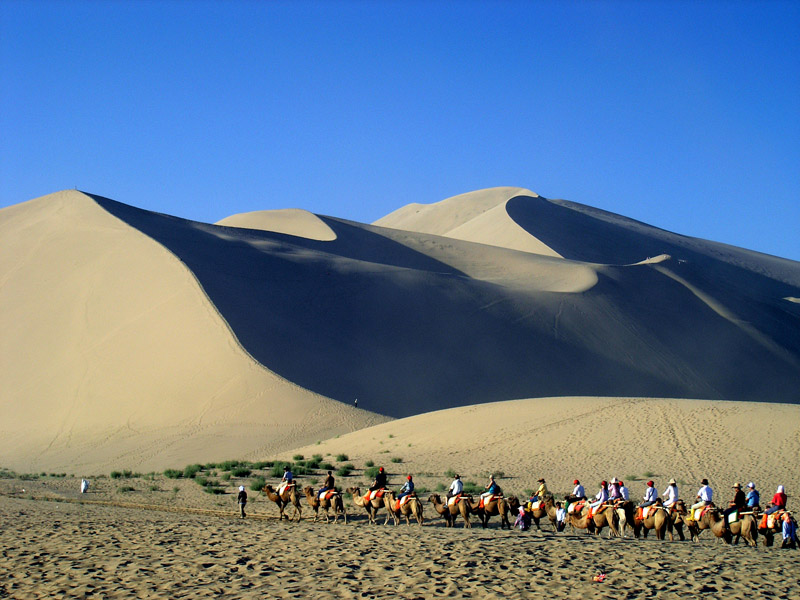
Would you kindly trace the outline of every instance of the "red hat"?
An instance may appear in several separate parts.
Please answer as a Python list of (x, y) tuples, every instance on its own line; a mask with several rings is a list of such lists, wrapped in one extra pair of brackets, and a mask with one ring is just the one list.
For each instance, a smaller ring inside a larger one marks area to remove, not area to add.
[(601, 481), (600, 485), (603, 486), (607, 486), (607, 481), (603, 480), (604, 481)]
[(383, 472), (384, 470), (383, 466), (382, 468), (381, 466), (379, 469), (379, 472)]
[(412, 478), (411, 474), (410, 476), (409, 474), (407, 477), (408, 480), (411, 480)]
[(622, 480), (618, 480), (620, 481), (618, 482), (620, 486), (624, 486), (624, 482)]
[(579, 484), (579, 480), (575, 479), (573, 482), (574, 485), (578, 485)]
[(655, 483), (651, 480), (647, 482), (647, 486), (648, 486), (652, 487), (654, 484)]

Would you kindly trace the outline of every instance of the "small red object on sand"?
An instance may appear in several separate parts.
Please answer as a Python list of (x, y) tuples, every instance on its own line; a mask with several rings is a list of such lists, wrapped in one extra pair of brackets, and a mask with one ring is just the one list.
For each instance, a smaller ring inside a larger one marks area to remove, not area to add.
[(606, 574), (604, 573), (599, 573), (593, 577), (593, 581), (598, 582), (602, 582), (606, 579)]

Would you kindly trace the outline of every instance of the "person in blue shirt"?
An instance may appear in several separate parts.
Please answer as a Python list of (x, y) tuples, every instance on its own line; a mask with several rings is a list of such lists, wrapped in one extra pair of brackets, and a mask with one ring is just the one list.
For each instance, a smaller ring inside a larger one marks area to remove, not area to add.
[(755, 486), (754, 481), (747, 484), (748, 492), (746, 497), (747, 507), (752, 509), (760, 506), (760, 495)]
[(396, 499), (399, 500), (406, 496), (412, 494), (414, 490), (414, 485), (413, 480), (411, 475), (409, 474), (405, 483), (402, 487)]

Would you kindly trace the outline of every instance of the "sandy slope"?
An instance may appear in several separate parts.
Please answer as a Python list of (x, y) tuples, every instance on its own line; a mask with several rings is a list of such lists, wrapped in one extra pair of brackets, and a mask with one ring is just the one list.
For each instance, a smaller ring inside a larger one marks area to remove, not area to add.
[[(632, 494), (643, 495), (646, 480), (652, 478), (662, 493), (670, 477), (677, 479), (682, 497), (692, 499), (702, 478), (706, 476), (723, 500), (730, 498), (733, 483), (755, 481), (767, 501), (780, 483), (792, 494), (800, 493), (800, 479), (794, 459), (800, 455), (800, 409), (799, 405), (692, 400), (625, 398), (574, 398), (570, 397), (519, 400), (449, 409), (389, 422), (287, 453), (287, 459), (293, 453), (344, 453), (358, 465), (370, 460), (394, 473), (393, 480), (398, 487), (405, 473), (411, 473), (429, 489), (451, 480), (443, 474), (448, 470), (459, 472), (464, 480), (469, 479), (484, 485), (490, 473), (504, 472), (500, 485), (510, 494), (536, 488), (538, 478), (545, 477), (552, 491), (571, 492), (573, 479), (579, 478), (593, 494), (600, 479), (627, 478)], [(402, 463), (392, 463), (391, 458), (402, 458)]]
[(238, 344), (228, 326), (202, 292), (191, 272), (164, 248), (101, 209), (92, 199), (78, 192), (68, 190), (3, 210), (0, 222), (0, 327), (3, 331), (0, 366), (3, 400), (0, 404), (0, 464), (20, 470), (56, 469), (79, 470), (85, 466), (122, 465), (145, 469), (234, 454), (251, 456), (297, 444), (299, 438), (311, 441), (380, 421), (378, 417), (318, 396), (280, 378), (256, 363)]

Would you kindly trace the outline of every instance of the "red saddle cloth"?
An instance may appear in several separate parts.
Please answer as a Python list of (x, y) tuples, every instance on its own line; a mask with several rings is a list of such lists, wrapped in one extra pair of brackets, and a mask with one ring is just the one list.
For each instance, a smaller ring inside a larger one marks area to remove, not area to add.
[(479, 508), (483, 508), (485, 503), (489, 503), (503, 498), (504, 496), (501, 494), (493, 494), (493, 495), (484, 499), (483, 496), (481, 499), (479, 504)]
[(400, 510), (400, 507), (406, 504), (412, 496), (413, 495), (407, 495), (395, 501), (393, 510), (396, 512)]
[(385, 488), (381, 488), (377, 490), (368, 491), (364, 497), (364, 501), (367, 502), (377, 498), (382, 498), (386, 492)]
[(319, 495), (319, 499), (327, 499), (325, 500), (331, 499), (335, 494), (336, 496), (336, 491), (334, 490), (328, 490)]

